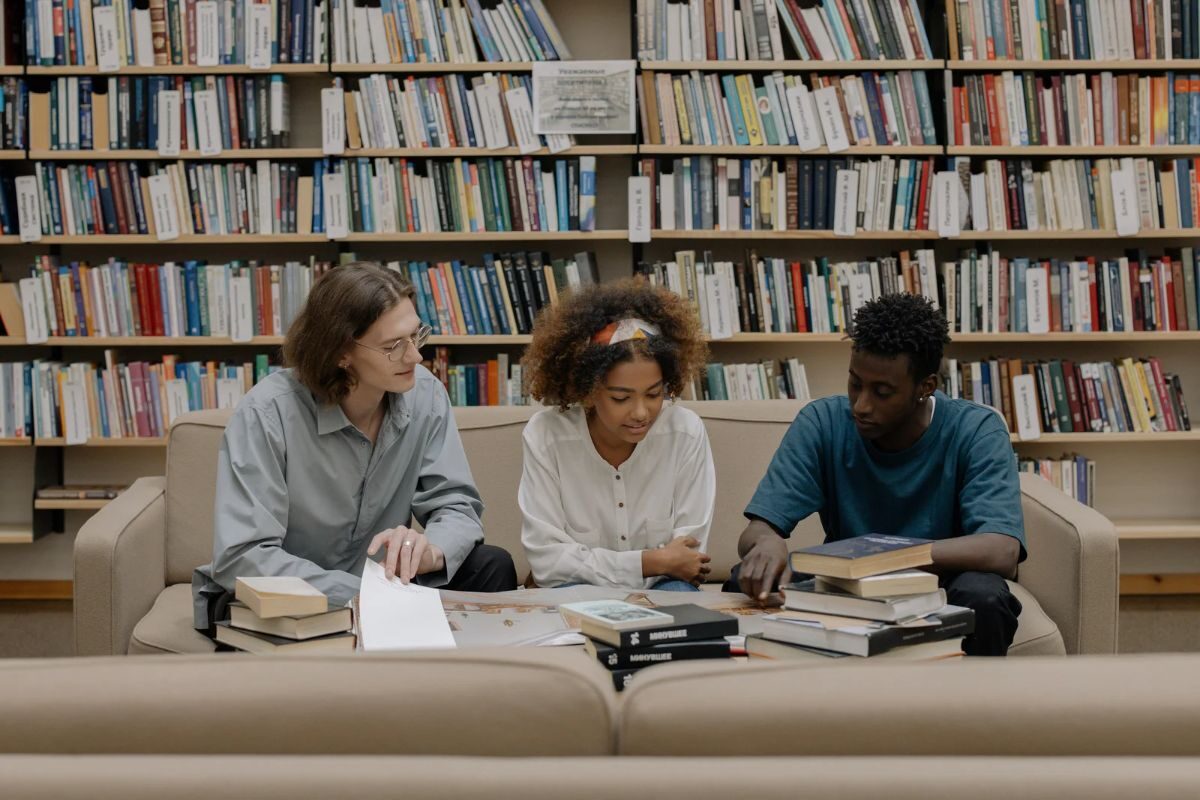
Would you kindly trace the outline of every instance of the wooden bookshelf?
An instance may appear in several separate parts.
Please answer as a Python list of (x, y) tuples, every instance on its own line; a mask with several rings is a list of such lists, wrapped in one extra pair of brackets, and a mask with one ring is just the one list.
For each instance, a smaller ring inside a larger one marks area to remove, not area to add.
[(27, 344), (25, 338), (20, 336), (14, 336), (0, 335), (0, 346), (19, 346)]
[(0, 161), (18, 161), (27, 160), (28, 157), (25, 150), (9, 150), (0, 150)]
[[(1200, 342), (1200, 331), (1144, 332), (1114, 332), (1074, 333), (1059, 332), (1044, 334), (1008, 333), (951, 333), (951, 346), (958, 344), (992, 343), (1021, 344), (1049, 342), (1054, 343), (1080, 343), (1097, 342), (1101, 343), (1182, 342)], [(737, 333), (732, 338), (708, 339), (712, 343), (778, 343), (837, 344), (850, 342), (843, 333)]]
[(1200, 575), (1194, 574), (1168, 574), (1132, 575), (1120, 575), (1120, 595), (1200, 595)]
[(2, 580), (0, 584), (0, 600), (40, 600), (69, 601), (73, 599), (73, 582), (68, 580)]
[(766, 71), (801, 72), (846, 72), (914, 70), (935, 70), (944, 68), (945, 61), (941, 59), (883, 60), (853, 61), (755, 60), (645, 61), (638, 61), (639, 70), (660, 72), (675, 71), (744, 72)]
[(532, 72), (532, 62), (465, 62), (461, 63), (437, 62), (370, 64), (334, 63), (328, 67), (328, 71), (334, 74), (372, 74), (376, 73), (437, 74), (441, 73), (524, 72)]
[[(288, 160), (319, 159), (327, 157), (321, 148), (244, 148), (226, 150), (214, 155), (204, 155), (197, 151), (187, 151), (175, 156), (164, 156), (153, 150), (32, 150), (27, 157), (32, 160), (153, 160), (162, 161), (195, 160), (202, 161), (242, 159), (246, 160), (265, 159)], [(517, 147), (492, 150), (484, 148), (394, 148), (349, 150), (333, 158), (372, 157), (439, 158), (521, 157), (525, 155), (533, 157), (568, 157), (584, 155), (603, 156), (633, 155), (637, 153), (637, 145), (576, 146), (555, 155), (545, 148), (523, 155)], [(18, 153), (20, 158), (25, 158), (24, 151), (0, 151), (0, 153)]]
[(6, 77), (11, 76), (20, 76), (25, 74), (25, 69), (24, 65), (0, 65), (0, 76)]
[(31, 76), (58, 77), (65, 76), (139, 76), (176, 75), (187, 76), (216, 74), (229, 75), (270, 75), (274, 74), (297, 75), (320, 75), (329, 73), (329, 66), (324, 63), (277, 63), (266, 69), (255, 69), (243, 64), (204, 67), (189, 65), (122, 66), (116, 71), (103, 71), (97, 66), (92, 65), (84, 66), (77, 65), (67, 66), (28, 66), (24, 74)]
[(276, 346), (282, 344), (283, 336), (257, 336), (248, 341), (237, 342), (227, 337), (201, 336), (170, 337), (162, 336), (111, 336), (105, 337), (93, 336), (91, 337), (50, 337), (47, 342), (48, 346), (76, 348), (95, 347), (189, 347), (234, 346), (248, 347), (263, 346)]
[(35, 510), (93, 511), (97, 511), (103, 508), (113, 500), (109, 499), (35, 499), (34, 506)]
[(566, 157), (589, 156), (607, 157), (612, 156), (629, 156), (638, 154), (638, 146), (634, 144), (626, 145), (579, 145), (554, 154), (545, 148), (523, 154), (519, 148), (513, 147), (494, 149), (478, 147), (376, 148), (353, 150), (347, 149), (341, 157), (351, 158), (356, 157), (442, 158), (525, 157)]
[(19, 524), (12, 525), (8, 524), (0, 524), (0, 545), (11, 544), (29, 544), (33, 543), (35, 539), (32, 529), (26, 527)]
[(1028, 445), (1045, 444), (1105, 444), (1150, 443), (1173, 444), (1193, 442), (1200, 442), (1200, 430), (1148, 433), (1119, 432), (1107, 433), (1054, 433), (1044, 432), (1038, 440), (1022, 440), (1015, 434), (1010, 435), (1014, 444)]
[(976, 156), (992, 158), (1015, 157), (1090, 158), (1103, 157), (1143, 156), (1148, 157), (1193, 156), (1200, 155), (1200, 145), (1173, 145), (1151, 146), (1133, 145), (1111, 146), (1050, 146), (1046, 145), (1028, 146), (956, 146), (946, 147), (949, 156)]
[(0, 447), (28, 447), (32, 446), (32, 440), (27, 437), (8, 437), (6, 438), (0, 438)]
[(43, 236), (40, 241), (45, 244), (74, 245), (122, 245), (145, 244), (157, 245), (204, 244), (268, 244), (317, 243), (331, 241), (323, 232), (315, 234), (278, 234), (182, 235), (172, 240), (159, 240), (155, 235), (137, 234), (92, 235), (55, 235)]
[[(1200, 229), (1162, 229), (1146, 230), (1131, 236), (1121, 236), (1113, 229), (1100, 229), (1098, 230), (1048, 230), (964, 231), (957, 236), (941, 238), (956, 241), (1001, 240), (1029, 240), (1042, 241), (1065, 240), (1101, 240), (1105, 239), (1134, 241), (1141, 240), (1200, 238)], [(938, 238), (934, 233), (929, 238)]]
[(1200, 60), (1191, 59), (1121, 60), (1017, 60), (1013, 59), (991, 60), (965, 60), (958, 59), (946, 61), (946, 68), (953, 71), (977, 72), (1014, 71), (1057, 71), (1066, 70), (1074, 72), (1111, 71), (1181, 71), (1200, 70)]
[(1194, 540), (1200, 540), (1200, 519), (1162, 518), (1164, 519), (1121, 519), (1113, 520), (1120, 540), (1125, 541)]
[(876, 145), (853, 146), (837, 153), (830, 153), (826, 147), (804, 152), (798, 146), (750, 146), (668, 145), (641, 145), (638, 149), (639, 155), (676, 156), (699, 155), (730, 156), (744, 156), (748, 157), (785, 155), (810, 157), (817, 156), (841, 156), (892, 155), (897, 157), (931, 155), (942, 155), (945, 149), (939, 145), (908, 145), (904, 146)]
[(512, 231), (496, 232), (487, 231), (473, 232), (401, 233), (353, 233), (336, 241), (359, 242), (389, 242), (393, 243), (410, 242), (446, 242), (487, 241), (510, 242), (591, 241), (622, 241), (628, 239), (628, 232), (623, 230), (547, 232)]
[(851, 241), (855, 239), (864, 240), (930, 240), (938, 238), (935, 231), (859, 231), (852, 237), (839, 235), (830, 230), (747, 230), (729, 231), (707, 230), (668, 230), (654, 229), (652, 233), (652, 239), (673, 240), (677, 239), (688, 240), (829, 240)]
[(167, 437), (127, 437), (117, 438), (96, 437), (88, 439), (86, 443), (78, 445), (67, 445), (65, 438), (38, 438), (35, 446), (42, 447), (127, 447), (150, 448), (166, 446)]

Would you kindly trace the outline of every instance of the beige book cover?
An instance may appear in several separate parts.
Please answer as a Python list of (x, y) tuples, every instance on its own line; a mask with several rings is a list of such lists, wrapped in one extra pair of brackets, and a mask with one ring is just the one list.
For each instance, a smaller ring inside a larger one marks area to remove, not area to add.
[(26, 332), (23, 309), (17, 283), (0, 283), (0, 322), (3, 326), (4, 335), (12, 337), (24, 337)]
[(323, 613), (329, 609), (326, 596), (302, 578), (291, 576), (258, 577), (239, 577), (236, 582), (235, 597), (249, 608), (260, 618), (265, 619), (286, 616), (301, 616)]
[(298, 180), (297, 197), (297, 215), (296, 222), (298, 234), (312, 234), (312, 220), (314, 196), (314, 185), (312, 176), (300, 176)]

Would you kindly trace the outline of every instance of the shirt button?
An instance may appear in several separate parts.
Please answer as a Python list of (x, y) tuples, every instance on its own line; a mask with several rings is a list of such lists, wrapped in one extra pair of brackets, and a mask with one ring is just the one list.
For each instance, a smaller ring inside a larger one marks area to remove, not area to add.
[(366, 446), (367, 444), (368, 443), (364, 440), (360, 440), (360, 445), (362, 446)]
[(624, 503), (623, 502), (619, 502), (618, 505), (618, 507), (622, 508), (624, 507)]
[(627, 536), (623, 535), (619, 538), (623, 541), (627, 540)]
[(621, 475), (617, 474), (616, 476), (615, 474), (615, 479), (619, 481), (620, 479), (621, 481)]

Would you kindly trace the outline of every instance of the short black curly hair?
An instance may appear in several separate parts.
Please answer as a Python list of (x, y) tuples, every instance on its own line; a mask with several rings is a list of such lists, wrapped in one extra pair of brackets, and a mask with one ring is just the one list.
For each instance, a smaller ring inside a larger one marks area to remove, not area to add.
[[(641, 357), (657, 361), (662, 371), (666, 394), (679, 397), (707, 360), (707, 348), (697, 310), (678, 295), (662, 287), (652, 287), (640, 277), (576, 289), (561, 299), (557, 304), (543, 309), (535, 326), (532, 341), (522, 360), (527, 392), (538, 401), (564, 410), (586, 399), (615, 365)], [(627, 318), (639, 318), (658, 327), (660, 335), (608, 345), (592, 344), (592, 336), (609, 324)]]
[(856, 351), (887, 357), (893, 357), (904, 354), (909, 356), (909, 371), (916, 382), (939, 372), (945, 345), (951, 342), (946, 319), (927, 297), (907, 293), (900, 293), (882, 296), (863, 305), (855, 314), (853, 328), (849, 335)]

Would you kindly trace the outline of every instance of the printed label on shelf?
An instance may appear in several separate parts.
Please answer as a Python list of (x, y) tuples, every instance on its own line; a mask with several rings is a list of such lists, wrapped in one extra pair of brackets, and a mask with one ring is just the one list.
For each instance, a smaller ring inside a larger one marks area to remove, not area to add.
[(843, 236), (854, 236), (856, 231), (858, 199), (858, 173), (854, 170), (838, 170), (836, 178), (834, 233)]
[(323, 153), (329, 155), (342, 155), (345, 151), (345, 116), (344, 91), (340, 86), (321, 89), (322, 134), (323, 146)]
[(16, 177), (15, 182), (17, 200), (20, 238), (21, 242), (35, 242), (41, 240), (42, 226), (40, 215), (41, 210), (38, 187), (38, 178), (33, 175)]
[(344, 173), (325, 173), (323, 177), (323, 185), (326, 232), (330, 239), (344, 238), (349, 232), (347, 206), (346, 177)]
[(220, 125), (219, 109), (215, 90), (202, 90), (194, 93), (194, 101), (198, 144), (201, 154), (209, 156), (220, 154), (222, 150), (222, 141)]
[(156, 144), (158, 154), (165, 156), (178, 156), (181, 148), (181, 96), (179, 90), (165, 90), (158, 93), (158, 140)]
[(167, 174), (152, 175), (148, 180), (156, 233), (158, 241), (166, 241), (178, 238), (180, 234), (179, 225), (179, 219), (170, 178)]
[(247, 64), (251, 69), (269, 69), (271, 65), (271, 26), (272, 22), (271, 5), (255, 2), (248, 5), (248, 17), (245, 30), (247, 39), (246, 46), (248, 54)]
[(1012, 378), (1014, 408), (1016, 417), (1018, 438), (1023, 441), (1034, 440), (1041, 438), (1041, 429), (1034, 375), (1024, 374)]
[(802, 152), (807, 152), (818, 149), (824, 144), (823, 134), (817, 117), (813, 98), (807, 87), (800, 85), (787, 89), (785, 94), (796, 126), (796, 133), (799, 147)]
[(827, 87), (816, 90), (813, 94), (816, 100), (817, 112), (829, 153), (839, 152), (849, 148), (850, 144), (847, 133), (843, 124), (835, 87)]
[(120, 66), (118, 47), (118, 30), (114, 6), (95, 6), (92, 11), (96, 55), (99, 72), (113, 72), (118, 70)]
[(628, 222), (629, 242), (642, 243), (651, 242), (652, 216), (652, 191), (650, 178), (646, 176), (636, 176), (628, 178)]
[(523, 86), (509, 90), (505, 94), (515, 136), (517, 140), (517, 146), (522, 154), (528, 154), (541, 149), (541, 144), (533, 129), (533, 112), (527, 91)]
[(939, 236), (956, 236), (960, 234), (960, 186), (958, 172), (938, 172), (935, 178), (935, 193), (934, 197), (936, 209), (937, 229)]
[(197, 65), (202, 67), (217, 66), (219, 62), (219, 19), (218, 4), (213, 0), (198, 0), (195, 7), (196, 21), (196, 53)]

